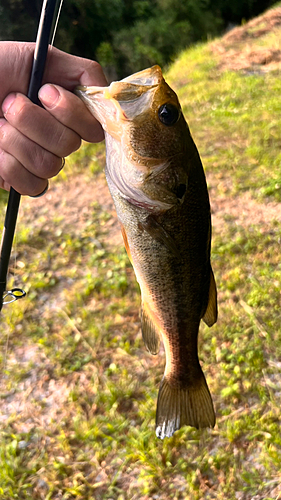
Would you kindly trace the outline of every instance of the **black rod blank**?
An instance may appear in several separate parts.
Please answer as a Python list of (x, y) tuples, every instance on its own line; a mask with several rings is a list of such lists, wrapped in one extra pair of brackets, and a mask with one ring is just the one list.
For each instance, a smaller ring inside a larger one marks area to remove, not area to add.
[[(32, 70), (27, 97), (35, 104), (41, 105), (38, 96), (38, 92), (41, 86), (45, 67), (49, 43), (52, 37), (52, 31), (55, 25), (54, 20), (58, 5), (58, 0), (44, 0), (41, 13), (37, 35)], [(21, 195), (11, 187), (8, 201), (0, 250), (0, 312), (3, 305), (3, 298), (6, 287), (8, 268), (18, 213)]]

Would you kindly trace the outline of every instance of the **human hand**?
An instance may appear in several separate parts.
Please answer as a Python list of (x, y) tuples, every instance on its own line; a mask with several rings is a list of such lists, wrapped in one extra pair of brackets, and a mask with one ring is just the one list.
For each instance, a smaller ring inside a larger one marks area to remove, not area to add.
[(51, 47), (49, 51), (42, 86), (39, 92), (39, 98), (45, 109), (34, 104), (26, 97), (30, 76), (35, 45), (31, 43), (7, 42), (0, 42), (0, 188), (8, 190), (12, 187), (21, 194), (36, 196), (46, 188), (48, 179), (56, 175), (63, 166), (63, 158), (79, 148), (82, 139), (91, 142), (98, 142), (103, 140), (103, 132), (101, 126), (86, 108), (80, 99), (72, 92), (77, 85), (107, 85), (106, 80), (101, 68), (96, 62), (70, 55)]

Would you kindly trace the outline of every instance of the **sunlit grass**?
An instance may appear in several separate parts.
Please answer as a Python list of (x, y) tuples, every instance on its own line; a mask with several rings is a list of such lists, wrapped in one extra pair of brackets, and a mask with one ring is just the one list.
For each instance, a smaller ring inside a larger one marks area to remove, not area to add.
[[(230, 193), (235, 194), (248, 190), (257, 198), (272, 196), (279, 201), (281, 200), (280, 147), (281, 125), (280, 120), (280, 103), (281, 81), (279, 77), (279, 72), (259, 73), (254, 74), (230, 71), (224, 72), (219, 71), (216, 62), (216, 58), (209, 48), (203, 45), (182, 54), (178, 61), (171, 68), (167, 74), (167, 81), (175, 85), (186, 117), (202, 157), (206, 171), (222, 172), (224, 176), (231, 177), (231, 186)], [(186, 69), (184, 74), (182, 67)]]

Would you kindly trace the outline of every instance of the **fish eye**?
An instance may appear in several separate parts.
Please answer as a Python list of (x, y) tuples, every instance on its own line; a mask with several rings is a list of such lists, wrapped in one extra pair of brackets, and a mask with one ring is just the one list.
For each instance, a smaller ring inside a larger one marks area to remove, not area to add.
[(179, 119), (180, 113), (178, 108), (172, 104), (168, 103), (161, 105), (158, 111), (158, 116), (160, 120), (164, 125), (169, 126), (174, 125), (177, 121)]

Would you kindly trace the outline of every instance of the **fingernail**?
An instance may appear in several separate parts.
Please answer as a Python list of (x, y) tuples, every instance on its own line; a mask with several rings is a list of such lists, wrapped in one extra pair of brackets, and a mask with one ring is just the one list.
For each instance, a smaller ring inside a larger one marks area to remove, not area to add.
[(60, 96), (60, 94), (56, 87), (52, 85), (48, 84), (42, 86), (40, 90), (39, 89), (38, 97), (45, 107), (47, 107), (51, 109), (55, 106)]
[(5, 116), (9, 109), (12, 105), (16, 98), (16, 94), (14, 93), (12, 93), (7, 96), (2, 105), (2, 110)]

